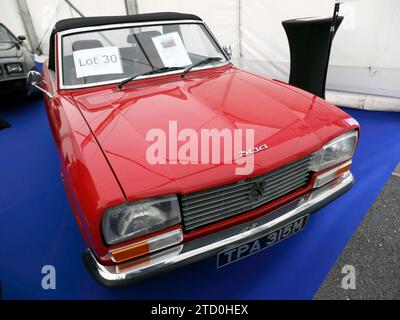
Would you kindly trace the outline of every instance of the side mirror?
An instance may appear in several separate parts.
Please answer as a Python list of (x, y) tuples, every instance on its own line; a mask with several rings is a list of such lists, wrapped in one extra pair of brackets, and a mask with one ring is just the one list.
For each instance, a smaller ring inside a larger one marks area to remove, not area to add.
[(223, 49), (225, 53), (231, 61), (232, 57), (232, 49), (230, 45), (228, 46), (224, 46)]
[(30, 93), (36, 89), (42, 92), (48, 96), (49, 98), (53, 98), (53, 95), (49, 92), (41, 87), (40, 85), (41, 79), (41, 74), (38, 72), (33, 70), (28, 73), (26, 81), (26, 86), (28, 90), (29, 94)]
[(41, 80), (41, 75), (39, 72), (35, 71), (30, 71), (27, 76), (26, 83), (27, 89), (30, 91), (32, 91), (34, 87), (37, 87)]
[(17, 38), (19, 41), (21, 43), (26, 40), (26, 37), (23, 35), (18, 36)]

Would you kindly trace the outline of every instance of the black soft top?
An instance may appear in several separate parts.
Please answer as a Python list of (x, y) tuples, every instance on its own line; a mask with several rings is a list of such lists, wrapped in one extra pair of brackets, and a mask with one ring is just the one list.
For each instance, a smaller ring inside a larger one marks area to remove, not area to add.
[(49, 53), (49, 69), (55, 70), (55, 34), (62, 31), (76, 28), (97, 26), (104, 25), (126, 23), (150, 22), (157, 21), (182, 20), (195, 20), (202, 21), (202, 19), (195, 15), (172, 12), (160, 12), (156, 13), (150, 13), (133, 15), (115, 16), (84, 17), (64, 19), (57, 22), (54, 27), (50, 36)]

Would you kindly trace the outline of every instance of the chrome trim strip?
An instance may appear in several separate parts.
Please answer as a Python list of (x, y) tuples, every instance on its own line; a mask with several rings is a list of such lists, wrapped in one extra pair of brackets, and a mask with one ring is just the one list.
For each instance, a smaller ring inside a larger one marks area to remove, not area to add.
[(35, 84), (33, 84), (34, 87), (43, 93), (47, 95), (50, 99), (54, 98), (53, 94), (52, 94), (48, 91)]
[[(112, 24), (90, 27), (77, 28), (63, 31), (57, 33), (58, 37), (57, 36), (58, 58), (57, 56), (59, 70), (58, 70), (60, 82), (60, 89), (81, 89), (111, 84), (118, 83), (127, 78), (126, 77), (118, 79), (81, 85), (64, 85), (63, 82), (62, 57), (62, 37), (69, 34), (99, 30), (109, 30), (123, 28), (149, 26), (154, 26), (168, 24), (185, 24), (189, 23), (194, 24), (202, 24), (209, 33), (211, 37), (226, 59), (228, 61), (210, 66), (202, 66), (191, 69), (194, 71), (214, 68), (227, 65), (231, 63), (229, 58), (207, 26), (203, 21), (195, 20), (173, 20), (169, 21), (160, 21), (141, 23), (134, 23)], [(168, 72), (160, 74), (137, 77), (135, 80), (158, 77), (166, 75), (178, 74), (183, 71), (178, 70), (176, 71)]]
[(131, 23), (109, 24), (87, 27), (76, 28), (65, 30), (57, 33), (62, 36), (65, 36), (63, 35), (78, 33), (90, 31), (95, 31), (101, 29), (106, 29), (108, 30), (113, 29), (117, 29), (121, 28), (128, 27), (155, 26), (164, 24), (195, 23), (201, 24), (205, 23), (199, 20), (168, 20), (164, 21), (142, 22)]
[(111, 266), (106, 266), (99, 263), (89, 248), (83, 255), (84, 261), (89, 270), (100, 283), (106, 286), (122, 286), (154, 274), (197, 261), (221, 251), (231, 248), (255, 239), (286, 223), (319, 209), (345, 192), (353, 185), (354, 181), (353, 175), (348, 172), (322, 187), (313, 190), (288, 204), (273, 211), (259, 218), (185, 243), (153, 254), (144, 258), (140, 258), (117, 265)]

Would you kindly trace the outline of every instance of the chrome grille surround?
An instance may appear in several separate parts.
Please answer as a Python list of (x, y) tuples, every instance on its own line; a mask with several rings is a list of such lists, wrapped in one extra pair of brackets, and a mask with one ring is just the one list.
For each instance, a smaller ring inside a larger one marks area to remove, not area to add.
[(190, 231), (255, 209), (290, 193), (300, 188), (304, 187), (309, 183), (312, 173), (310, 166), (313, 155), (309, 155), (283, 167), (261, 176), (238, 181), (234, 183), (189, 194), (181, 196), (181, 200), (183, 219), (183, 224), (186, 231)]

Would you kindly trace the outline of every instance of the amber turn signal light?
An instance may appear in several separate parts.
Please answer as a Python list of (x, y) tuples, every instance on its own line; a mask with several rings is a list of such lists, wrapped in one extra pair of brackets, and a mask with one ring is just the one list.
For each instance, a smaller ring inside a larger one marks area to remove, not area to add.
[(143, 256), (149, 253), (166, 248), (179, 243), (183, 240), (182, 229), (177, 229), (172, 231), (171, 231), (148, 239), (123, 248), (112, 251), (111, 254), (112, 260), (117, 263), (119, 263)]
[(345, 163), (332, 169), (317, 176), (314, 183), (314, 188), (320, 187), (333, 180), (339, 176), (350, 170), (351, 164), (352, 166), (352, 161), (350, 160)]
[(118, 250), (114, 251), (111, 253), (114, 261), (118, 263), (121, 262), (129, 260), (136, 257), (142, 256), (148, 253), (149, 253), (149, 247), (147, 241), (143, 241), (143, 242)]

